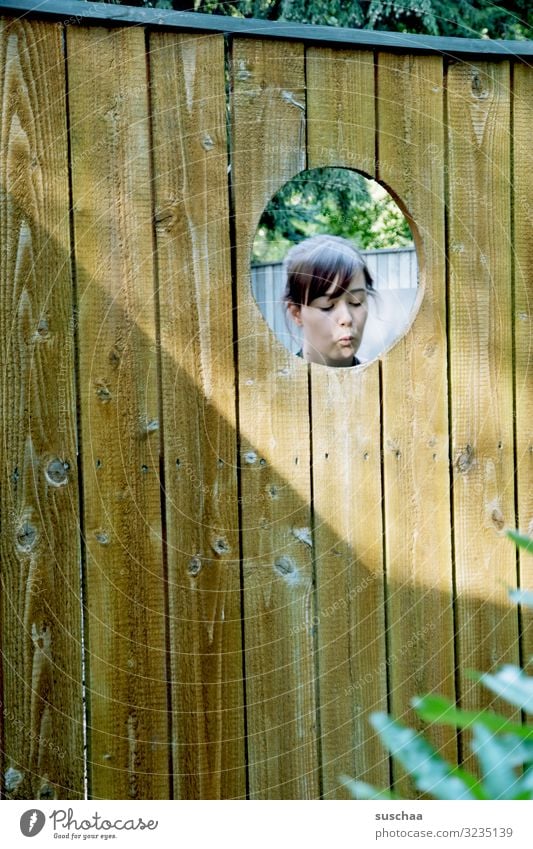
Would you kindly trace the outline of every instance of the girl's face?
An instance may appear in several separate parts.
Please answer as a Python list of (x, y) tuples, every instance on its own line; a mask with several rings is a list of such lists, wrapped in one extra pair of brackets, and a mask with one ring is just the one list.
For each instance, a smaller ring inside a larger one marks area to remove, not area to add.
[(347, 291), (343, 292), (337, 298), (330, 297), (337, 287), (337, 277), (323, 296), (313, 299), (306, 305), (290, 304), (289, 311), (295, 323), (303, 328), (303, 358), (307, 361), (335, 367), (348, 367), (353, 365), (353, 359), (361, 343), (368, 312), (367, 297), (364, 271), (355, 274)]

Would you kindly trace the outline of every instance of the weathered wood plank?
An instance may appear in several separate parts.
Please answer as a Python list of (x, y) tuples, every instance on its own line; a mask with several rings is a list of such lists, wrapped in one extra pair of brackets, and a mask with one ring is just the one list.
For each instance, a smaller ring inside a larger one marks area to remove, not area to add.
[(236, 40), (233, 46), (233, 170), (236, 225), (240, 450), (244, 574), (245, 656), (250, 797), (255, 798), (314, 798), (318, 796), (315, 708), (315, 677), (312, 634), (301, 628), (302, 619), (312, 615), (312, 569), (310, 501), (308, 393), (306, 365), (284, 349), (268, 329), (252, 297), (249, 266), (251, 246), (258, 220), (269, 198), (285, 182), (305, 166), (304, 57), (302, 45)]
[(508, 63), (450, 66), (448, 75), (449, 159), (450, 352), (453, 484), (457, 603), (456, 620), (460, 700), (462, 706), (472, 709), (492, 703), (494, 697), (465, 676), (465, 669), (493, 670), (504, 662), (515, 662), (518, 657), (517, 611), (507, 598), (507, 589), (516, 583), (516, 562), (514, 549), (504, 535), (505, 527), (514, 526), (512, 322), (510, 218), (510, 100)]
[[(312, 409), (313, 485), (315, 518), (315, 550), (317, 581), (317, 617), (308, 624), (318, 632), (321, 751), (323, 766), (323, 794), (325, 798), (347, 798), (338, 778), (341, 773), (382, 786), (389, 784), (388, 759), (367, 721), (370, 712), (387, 708), (383, 573), (380, 448), (380, 394), (379, 365), (378, 361), (364, 369), (332, 369), (312, 365)], [(332, 165), (356, 168), (373, 177), (375, 172), (374, 54), (309, 48), (307, 52), (306, 70), (308, 106), (308, 167)]]
[(3, 753), (6, 796), (13, 799), (83, 798), (83, 766), (80, 561), (76, 442), (76, 410), (74, 372), (74, 336), (70, 250), (68, 167), (62, 29), (50, 24), (0, 21), (0, 26), (0, 293), (0, 345), (2, 440), (0, 519), (1, 592), (0, 613), (3, 675), (0, 702), (4, 729), (0, 749)]
[(377, 363), (364, 370), (330, 369), (312, 366), (313, 478), (317, 583), (317, 616), (311, 623), (318, 631), (320, 719), (325, 798), (346, 798), (338, 776), (344, 774), (382, 786), (388, 785), (388, 759), (368, 721), (370, 712), (387, 709), (385, 634), (383, 599), (383, 562), (381, 505), (379, 371)]
[[(522, 531), (533, 535), (533, 337), (532, 333), (533, 311), (532, 305), (533, 295), (533, 241), (531, 236), (533, 221), (533, 149), (531, 143), (531, 129), (533, 125), (533, 72), (529, 66), (515, 64), (514, 69), (513, 142), (514, 176), (513, 181), (514, 237), (513, 241), (515, 280), (514, 313), (516, 424), (516, 447), (518, 526)], [(522, 653), (525, 661), (533, 655), (533, 612), (524, 610), (522, 614)], [(520, 585), (525, 588), (533, 588), (533, 558), (525, 552), (520, 553)]]
[(158, 395), (153, 272), (149, 134), (144, 34), (141, 30), (69, 29), (67, 40), (76, 266), (79, 292), (81, 413), (87, 567), (87, 629), (89, 722), (88, 732), (90, 794), (104, 798), (169, 798), (164, 580), (162, 564), (159, 470)]
[(172, 703), (175, 798), (237, 798), (246, 796), (242, 664), (240, 576), (236, 468), (235, 391), (233, 344), (223, 37), (151, 34), (150, 41), (156, 233), (161, 339), (163, 422), (168, 556)]
[[(454, 671), (449, 473), (449, 460), (444, 225), (444, 192), (443, 71), (441, 58), (378, 55), (378, 136), (379, 179), (399, 197), (415, 223), (415, 238), (420, 253), (422, 302), (414, 323), (405, 337), (383, 358), (383, 451), (385, 498), (388, 633), (389, 637), (390, 702), (393, 715), (414, 726), (418, 723), (409, 706), (414, 695), (437, 691), (454, 698)], [(431, 729), (429, 736), (443, 755), (454, 761), (456, 752), (454, 732), (442, 727)], [(409, 784), (403, 779), (397, 782), (401, 793), (407, 795)], [(395, 779), (402, 774), (395, 768)]]
[(375, 136), (374, 57), (372, 52), (361, 51), (308, 48), (306, 54), (306, 64), (308, 95), (308, 167), (335, 166), (351, 167), (365, 173), (371, 177), (375, 177)]

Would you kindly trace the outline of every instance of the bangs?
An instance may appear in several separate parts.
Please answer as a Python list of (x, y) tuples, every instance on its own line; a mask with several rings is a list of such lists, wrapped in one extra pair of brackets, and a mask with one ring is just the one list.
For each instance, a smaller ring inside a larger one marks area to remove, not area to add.
[(316, 298), (324, 296), (337, 277), (337, 285), (329, 297), (335, 298), (347, 291), (355, 274), (362, 270), (363, 266), (356, 258), (348, 257), (344, 258), (337, 255), (335, 265), (324, 268), (324, 262), (317, 263), (307, 275), (307, 284), (302, 294), (305, 294), (305, 305)]
[(284, 298), (285, 302), (306, 305), (316, 298), (324, 297), (336, 280), (335, 290), (329, 296), (335, 298), (348, 290), (355, 275), (363, 273), (365, 278), (365, 289), (372, 291), (373, 284), (372, 277), (363, 258), (349, 242), (341, 237), (329, 236), (316, 236), (303, 241), (290, 250), (285, 259), (284, 266), (287, 276), (287, 283)]

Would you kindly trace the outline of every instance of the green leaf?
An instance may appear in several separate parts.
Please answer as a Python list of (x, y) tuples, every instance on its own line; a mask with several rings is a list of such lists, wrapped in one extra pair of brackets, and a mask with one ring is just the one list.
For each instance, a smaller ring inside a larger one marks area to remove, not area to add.
[(385, 713), (373, 713), (369, 720), (378, 733), (383, 743), (391, 753), (404, 767), (410, 774), (419, 790), (430, 793), (436, 798), (442, 800), (475, 799), (486, 799), (479, 781), (463, 769), (450, 766), (422, 736), (396, 722)]
[(440, 695), (430, 695), (416, 698), (411, 702), (418, 715), (426, 722), (437, 722), (459, 728), (471, 728), (476, 722), (494, 733), (511, 733), (522, 739), (533, 741), (533, 727), (527, 727), (511, 721), (499, 714), (489, 710), (473, 711), (466, 711), (456, 707), (451, 701)]
[(533, 591), (517, 589), (518, 590), (510, 590), (509, 595), (510, 599), (517, 603), (521, 604), (528, 607), (533, 608)]
[[(509, 799), (533, 799), (533, 771), (531, 765), (533, 761), (533, 743), (516, 737), (516, 735), (492, 736), (484, 729), (478, 726), (475, 732), (472, 747), (477, 756), (484, 775), (486, 788), (492, 798)], [(521, 777), (516, 774), (513, 768), (525, 766), (527, 767)]]
[(528, 713), (533, 715), (533, 677), (528, 676), (518, 667), (511, 665), (506, 665), (493, 674), (484, 674), (478, 677), (481, 683), (508, 702), (522, 709)]
[(497, 737), (481, 725), (474, 725), (471, 747), (479, 762), (484, 780), (484, 787), (490, 799), (513, 799), (518, 791), (518, 777), (515, 773), (513, 767), (517, 763), (522, 763), (520, 752), (521, 746), (521, 741), (511, 735), (504, 737)]
[(533, 538), (530, 536), (521, 533), (515, 530), (507, 530), (506, 535), (515, 542), (516, 545), (532, 554), (533, 554)]
[(361, 800), (396, 800), (400, 798), (389, 790), (381, 790), (365, 782), (354, 780), (345, 775), (341, 775), (340, 780), (354, 799)]

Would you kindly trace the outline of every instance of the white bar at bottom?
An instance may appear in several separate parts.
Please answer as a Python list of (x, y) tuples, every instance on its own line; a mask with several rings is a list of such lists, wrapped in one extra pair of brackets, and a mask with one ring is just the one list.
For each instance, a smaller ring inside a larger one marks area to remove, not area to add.
[(35, 849), (68, 844), (126, 847), (186, 847), (190, 849), (211, 849), (229, 847), (233, 849), (366, 849), (370, 847), (389, 847), (469, 849), (492, 847), (499, 849), (533, 849), (533, 803), (526, 801), (467, 802), (407, 801), (377, 802), (343, 801), (96, 801), (54, 802), (5, 801), (1, 806), (2, 847), (31, 846)]

